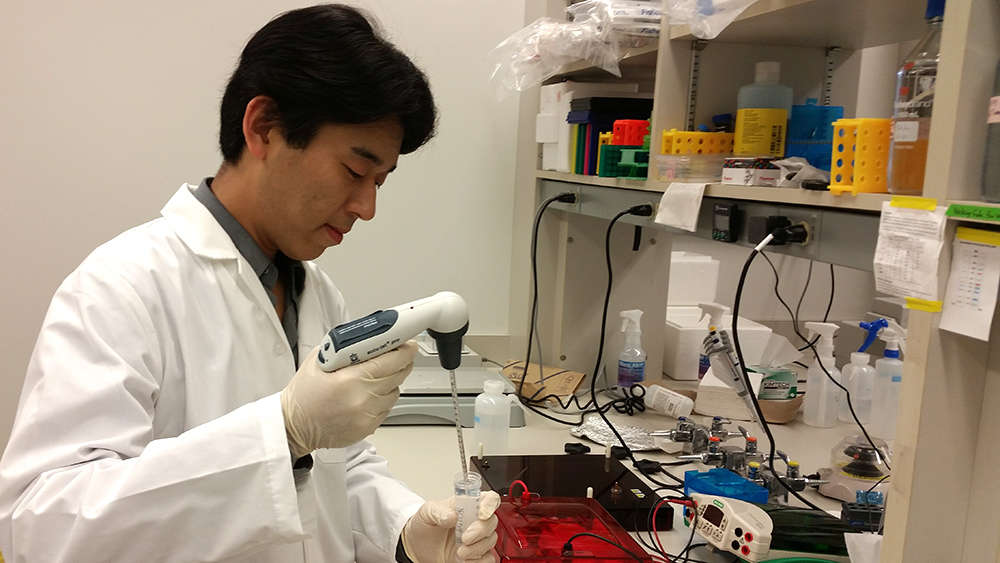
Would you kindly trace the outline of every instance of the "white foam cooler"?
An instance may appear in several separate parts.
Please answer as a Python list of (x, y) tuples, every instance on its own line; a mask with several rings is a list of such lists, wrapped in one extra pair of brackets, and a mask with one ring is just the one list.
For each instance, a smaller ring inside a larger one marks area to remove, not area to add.
[[(700, 320), (702, 312), (697, 306), (668, 306), (667, 310), (663, 359), (663, 372), (674, 380), (697, 380), (702, 343), (708, 332), (707, 327), (708, 319)], [(771, 332), (770, 328), (740, 316), (738, 324), (740, 342), (745, 362), (752, 366), (759, 362)], [(724, 327), (731, 331), (732, 323), (732, 315), (724, 315), (723, 320)]]
[[(715, 302), (719, 271), (719, 261), (713, 257), (685, 251), (672, 251), (667, 301), (665, 340), (663, 359), (663, 372), (674, 380), (697, 380), (702, 343), (708, 332), (708, 318), (700, 319), (702, 312), (698, 303)], [(770, 328), (740, 316), (738, 324), (740, 341), (745, 360), (748, 365), (756, 365), (759, 361), (771, 332)], [(732, 315), (725, 315), (723, 321), (726, 329), (731, 330)]]

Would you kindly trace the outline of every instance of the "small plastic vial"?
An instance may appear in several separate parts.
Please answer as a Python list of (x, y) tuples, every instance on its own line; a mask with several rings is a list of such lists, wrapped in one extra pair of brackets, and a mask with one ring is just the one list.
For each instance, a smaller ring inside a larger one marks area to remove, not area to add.
[(478, 519), (478, 513), (482, 479), (480, 474), (471, 471), (467, 473), (457, 473), (454, 478), (454, 485), (455, 507), (458, 517), (455, 530), (455, 539), (458, 544), (462, 543), (461, 537), (466, 528)]

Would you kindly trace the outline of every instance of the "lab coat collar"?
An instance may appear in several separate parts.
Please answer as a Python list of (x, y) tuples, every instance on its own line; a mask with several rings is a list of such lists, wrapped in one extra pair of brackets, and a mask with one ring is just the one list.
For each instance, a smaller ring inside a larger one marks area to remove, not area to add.
[(238, 259), (241, 255), (230, 237), (207, 208), (194, 196), (193, 190), (198, 186), (184, 183), (166, 204), (161, 211), (162, 216), (166, 219), (181, 240), (196, 254), (211, 259)]

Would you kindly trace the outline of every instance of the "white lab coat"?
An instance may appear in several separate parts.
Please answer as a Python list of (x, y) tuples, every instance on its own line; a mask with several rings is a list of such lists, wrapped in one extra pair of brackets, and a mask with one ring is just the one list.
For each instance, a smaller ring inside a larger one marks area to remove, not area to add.
[[(162, 210), (163, 217), (129, 231), (96, 249), (62, 284), (53, 299), (30, 362), (13, 432), (0, 466), (0, 550), (8, 563), (191, 562), (201, 561), (286, 562), (392, 561), (400, 529), (423, 501), (389, 474), (386, 462), (366, 441), (345, 449), (319, 450), (309, 477), (294, 481), (278, 395), (295, 372), (293, 357), (276, 313), (256, 275), (211, 214), (184, 184)], [(306, 280), (299, 310), (299, 355), (304, 358), (330, 328), (348, 319), (340, 292), (314, 263), (306, 263)]]

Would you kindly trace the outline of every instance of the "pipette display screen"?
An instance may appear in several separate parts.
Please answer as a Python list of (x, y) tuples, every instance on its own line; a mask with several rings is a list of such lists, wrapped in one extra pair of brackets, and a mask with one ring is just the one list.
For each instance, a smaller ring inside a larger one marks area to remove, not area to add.
[(714, 505), (710, 504), (706, 506), (702, 517), (717, 527), (721, 527), (722, 520), (724, 516), (724, 512)]

